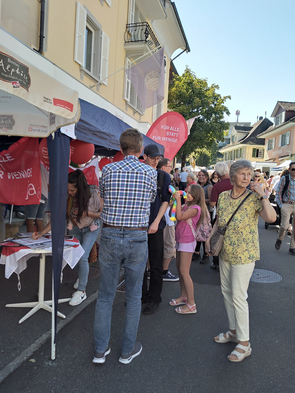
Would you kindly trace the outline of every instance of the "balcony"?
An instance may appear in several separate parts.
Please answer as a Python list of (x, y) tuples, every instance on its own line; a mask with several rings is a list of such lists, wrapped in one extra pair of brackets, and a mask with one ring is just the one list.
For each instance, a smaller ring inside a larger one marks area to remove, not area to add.
[(155, 49), (160, 46), (160, 44), (157, 39), (155, 35), (148, 22), (140, 22), (136, 23), (126, 24), (126, 30), (124, 36), (125, 45), (124, 47), (128, 55), (129, 56), (137, 54), (143, 54), (147, 52)]
[(136, 2), (141, 12), (147, 20), (158, 20), (166, 18), (167, 15), (166, 10), (166, 0), (136, 0)]

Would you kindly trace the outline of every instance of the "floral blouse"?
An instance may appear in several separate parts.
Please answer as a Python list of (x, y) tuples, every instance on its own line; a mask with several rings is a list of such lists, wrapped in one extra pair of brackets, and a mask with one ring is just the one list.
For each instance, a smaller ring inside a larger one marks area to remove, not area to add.
[[(262, 203), (257, 194), (253, 193), (251, 195), (237, 212), (228, 227), (225, 234), (223, 247), (220, 253), (220, 257), (226, 262), (233, 264), (248, 264), (260, 259), (260, 254), (258, 228), (258, 221), (259, 213), (263, 208)], [(219, 196), (217, 208), (218, 226), (225, 226), (228, 221), (235, 210), (241, 202), (247, 195), (251, 191), (247, 190), (247, 193), (241, 199), (233, 200), (230, 196), (230, 191), (226, 191), (220, 194)]]

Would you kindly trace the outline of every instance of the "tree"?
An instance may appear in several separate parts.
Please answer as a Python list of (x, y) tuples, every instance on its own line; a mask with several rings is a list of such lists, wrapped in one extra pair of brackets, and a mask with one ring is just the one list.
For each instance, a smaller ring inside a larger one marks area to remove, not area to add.
[(198, 78), (189, 68), (186, 68), (183, 74), (180, 76), (174, 74), (173, 80), (169, 89), (168, 102), (169, 109), (178, 112), (187, 120), (196, 116), (201, 115), (194, 122), (187, 140), (176, 155), (182, 159), (182, 166), (185, 166), (186, 158), (197, 149), (201, 149), (205, 148), (209, 149), (215, 144), (217, 140), (224, 141), (224, 131), (228, 129), (229, 125), (224, 120), (224, 114), (229, 115), (230, 113), (228, 109), (225, 105), (226, 100), (232, 98), (229, 96), (222, 96), (216, 92), (220, 87), (215, 84), (209, 86), (207, 80)]

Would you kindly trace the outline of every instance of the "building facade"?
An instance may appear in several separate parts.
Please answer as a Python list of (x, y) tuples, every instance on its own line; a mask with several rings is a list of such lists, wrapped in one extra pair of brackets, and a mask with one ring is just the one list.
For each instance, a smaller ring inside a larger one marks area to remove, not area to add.
[(0, 5), (0, 35), (1, 43), (14, 50), (14, 52), (22, 58), (32, 62), (49, 75), (79, 93), (79, 98), (106, 110), (129, 125), (146, 134), (151, 124), (163, 113), (167, 112), (167, 103), (169, 80), (169, 71), (165, 75), (165, 97), (163, 101), (151, 108), (143, 109), (132, 84), (124, 71), (124, 67), (136, 64), (152, 55), (160, 48), (164, 46), (165, 62), (165, 70), (169, 70), (173, 53), (177, 50), (190, 51), (189, 47), (175, 4), (169, 0), (87, 0), (80, 1), (70, 0), (1, 0)]

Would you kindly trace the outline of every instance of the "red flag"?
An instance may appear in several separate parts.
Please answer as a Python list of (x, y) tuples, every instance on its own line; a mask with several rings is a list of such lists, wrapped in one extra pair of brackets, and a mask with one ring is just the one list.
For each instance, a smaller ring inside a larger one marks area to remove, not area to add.
[(89, 185), (94, 185), (99, 186), (99, 173), (98, 158), (95, 158), (88, 164), (84, 167), (79, 168), (69, 167), (69, 173), (75, 171), (76, 169), (80, 169), (84, 174), (86, 178)]
[(153, 123), (151, 127), (147, 133), (147, 136), (152, 139), (156, 142), (162, 144), (165, 148), (165, 158), (172, 160), (175, 156), (188, 137), (188, 129), (186, 121), (182, 115), (176, 112), (167, 112), (161, 116)]
[(164, 48), (163, 48), (145, 60), (125, 70), (128, 78), (131, 82), (138, 96), (142, 106), (145, 109), (153, 106), (160, 102), (164, 99), (165, 76), (164, 69)]
[(41, 197), (41, 180), (40, 169), (39, 146), (38, 138), (34, 138), (24, 137), (9, 147), (9, 149), (0, 153), (0, 202), (8, 204), (21, 205), (39, 204)]

